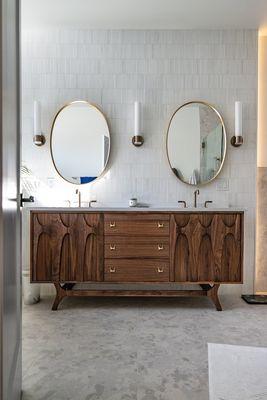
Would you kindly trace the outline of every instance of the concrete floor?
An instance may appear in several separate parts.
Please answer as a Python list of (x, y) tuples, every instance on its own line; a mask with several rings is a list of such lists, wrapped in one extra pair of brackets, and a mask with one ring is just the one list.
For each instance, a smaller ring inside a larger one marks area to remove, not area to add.
[(160, 299), (129, 299), (89, 298), (65, 299), (57, 312), (50, 311), (53, 298), (48, 298), (33, 306), (25, 306), (23, 316), (23, 400), (187, 400), (208, 400), (208, 363), (207, 342), (267, 347), (267, 306), (249, 306), (238, 297), (227, 296), (221, 298), (224, 312), (217, 312), (207, 298), (189, 299), (184, 298)]

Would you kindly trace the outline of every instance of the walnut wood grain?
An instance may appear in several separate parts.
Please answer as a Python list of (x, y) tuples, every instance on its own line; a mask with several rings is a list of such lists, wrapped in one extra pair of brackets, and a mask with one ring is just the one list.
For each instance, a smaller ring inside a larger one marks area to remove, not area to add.
[(171, 233), (170, 268), (171, 280), (178, 282), (197, 282), (242, 283), (242, 239), (243, 225), (242, 214), (220, 214), (174, 214), (171, 216), (170, 229)]
[(107, 282), (169, 282), (169, 262), (165, 260), (151, 259), (105, 259), (105, 271), (104, 280)]
[(169, 236), (158, 237), (154, 237), (146, 236), (148, 237), (130, 236), (105, 236), (105, 253), (104, 251), (105, 258), (169, 258)]
[(127, 214), (106, 214), (104, 217), (104, 231), (105, 235), (110, 235), (143, 236), (147, 235), (154, 236), (169, 236), (169, 215), (163, 214), (145, 214), (147, 215), (139, 214), (134, 214), (131, 213)]
[(120, 212), (105, 212), (104, 215), (104, 221), (112, 220), (121, 221), (151, 221), (149, 220), (156, 221), (160, 220), (165, 221), (169, 221), (170, 218), (170, 214), (165, 212), (153, 212), (149, 211), (145, 212), (141, 212), (137, 210), (138, 211)]
[(103, 280), (103, 218), (101, 214), (61, 213), (31, 213), (32, 248), (31, 255), (32, 272), (31, 276), (32, 282), (75, 282), (98, 281)]
[[(52, 309), (57, 309), (62, 299), (68, 296), (168, 296), (207, 296), (212, 300), (218, 310), (222, 310), (218, 295), (219, 283), (242, 283), (243, 245), (243, 213), (210, 212), (206, 213), (199, 212), (189, 213), (176, 212), (170, 213), (132, 212), (128, 213), (66, 212), (62, 213), (31, 211), (31, 282), (53, 282), (58, 292)], [(77, 282), (103, 282), (126, 283), (151, 283), (152, 290), (75, 290), (72, 285)], [(173, 281), (183, 283), (199, 283), (203, 291), (153, 290), (153, 284)]]
[(208, 290), (207, 291), (207, 295), (213, 302), (217, 310), (218, 311), (222, 311), (222, 307), (218, 296), (218, 292), (220, 285), (221, 284), (215, 284)]
[(82, 290), (68, 289), (68, 287), (62, 286), (58, 283), (55, 283), (57, 294), (55, 298), (54, 302), (52, 306), (52, 310), (57, 310), (60, 303), (65, 297), (105, 297), (109, 296), (116, 297), (201, 297), (205, 296), (209, 297), (216, 307), (217, 311), (222, 311), (222, 307), (219, 300), (218, 295), (219, 284), (215, 284), (214, 286), (208, 285), (204, 285), (207, 287), (202, 290), (161, 290), (157, 289), (135, 290), (114, 290), (110, 289), (104, 290), (103, 289), (99, 290)]

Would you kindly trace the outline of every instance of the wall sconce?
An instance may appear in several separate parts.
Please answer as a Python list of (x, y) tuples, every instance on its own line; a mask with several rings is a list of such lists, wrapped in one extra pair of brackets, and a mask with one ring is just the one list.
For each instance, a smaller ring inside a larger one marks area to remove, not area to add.
[(242, 123), (242, 102), (240, 101), (236, 101), (235, 104), (235, 135), (231, 138), (231, 142), (232, 146), (237, 147), (241, 146), (243, 143)]
[(141, 147), (144, 142), (144, 139), (142, 135), (140, 133), (140, 120), (141, 110), (141, 106), (140, 102), (136, 101), (135, 100), (134, 107), (134, 135), (132, 138), (132, 144), (137, 147)]
[(46, 141), (44, 136), (41, 131), (41, 109), (40, 104), (38, 101), (34, 101), (34, 130), (33, 143), (38, 146), (40, 146), (44, 145)]

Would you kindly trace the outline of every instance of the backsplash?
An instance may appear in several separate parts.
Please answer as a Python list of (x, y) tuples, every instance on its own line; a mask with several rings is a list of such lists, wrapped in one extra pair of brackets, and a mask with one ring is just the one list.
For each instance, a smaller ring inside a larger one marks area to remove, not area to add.
[[(192, 206), (194, 188), (180, 182), (173, 174), (168, 164), (165, 148), (166, 132), (168, 122), (174, 110), (189, 100), (205, 100), (216, 107), (224, 119), (228, 136), (228, 145), (225, 164), (218, 179), (200, 189), (200, 201), (213, 200), (215, 206), (242, 206), (247, 209), (245, 220), (245, 278), (244, 292), (252, 292), (254, 277), (255, 240), (256, 154), (257, 120), (257, 30), (218, 31), (186, 31), (173, 30), (165, 31), (103, 31), (65, 28), (42, 31), (22, 31), (22, 161), (43, 183), (43, 188), (37, 196), (38, 204), (57, 205), (63, 200), (72, 199), (76, 188), (56, 175), (51, 159), (49, 145), (50, 130), (55, 113), (65, 103), (79, 99), (98, 104), (107, 117), (110, 127), (112, 143), (109, 169), (105, 177), (90, 185), (86, 185), (81, 188), (84, 200), (95, 199), (102, 205), (127, 205), (129, 197), (137, 197), (140, 202), (155, 205), (176, 205), (178, 200), (185, 200)], [(240, 149), (233, 148), (229, 143), (234, 131), (234, 103), (237, 99), (244, 103), (243, 122), (244, 144)], [(45, 146), (39, 148), (33, 145), (33, 100), (40, 100), (42, 108), (42, 128), (47, 140)], [(133, 104), (136, 99), (142, 103), (142, 129), (145, 142), (141, 148), (135, 148), (130, 141), (133, 135)]]

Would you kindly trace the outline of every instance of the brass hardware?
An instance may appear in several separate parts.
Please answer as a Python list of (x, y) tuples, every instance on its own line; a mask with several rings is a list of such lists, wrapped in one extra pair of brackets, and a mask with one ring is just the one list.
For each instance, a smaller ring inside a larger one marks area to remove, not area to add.
[(158, 273), (163, 273), (164, 270), (163, 267), (158, 267), (157, 270)]
[(110, 222), (110, 224), (109, 224), (111, 228), (116, 226), (116, 222)]
[(45, 144), (46, 140), (44, 135), (42, 134), (38, 134), (40, 135), (34, 135), (33, 139), (33, 143), (37, 146), (41, 146)]
[(97, 203), (97, 200), (90, 200), (89, 203), (89, 208), (92, 208), (92, 204), (95, 203)]
[(243, 137), (241, 136), (233, 136), (230, 141), (232, 146), (235, 147), (240, 147), (243, 143)]
[(194, 191), (194, 208), (197, 208), (197, 195), (201, 194), (200, 193), (199, 189), (198, 189)]
[(81, 193), (77, 188), (75, 192), (78, 196), (78, 205), (80, 209), (81, 206)]
[(179, 201), (177, 202), (184, 205), (184, 208), (187, 208), (186, 201)]
[(163, 228), (164, 227), (164, 223), (158, 222), (158, 228)]
[(140, 135), (136, 135), (132, 137), (132, 144), (137, 147), (138, 147), (142, 146), (144, 142), (144, 138)]
[(114, 267), (110, 267), (109, 270), (110, 273), (115, 273), (116, 272), (116, 268)]
[(116, 249), (116, 245), (111, 245), (110, 243), (110, 250), (115, 250)]
[(212, 201), (207, 200), (206, 202), (205, 200), (204, 207), (207, 208), (207, 205), (213, 203)]
[(159, 251), (164, 249), (164, 248), (163, 244), (158, 244), (158, 249)]

